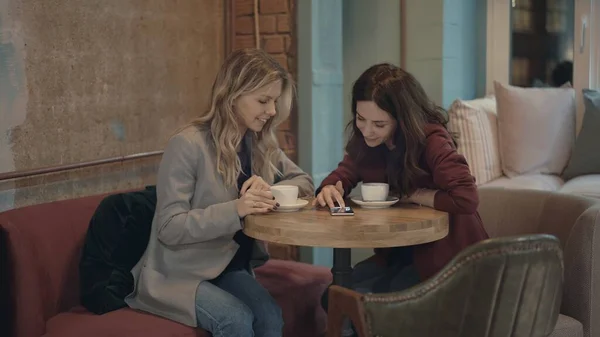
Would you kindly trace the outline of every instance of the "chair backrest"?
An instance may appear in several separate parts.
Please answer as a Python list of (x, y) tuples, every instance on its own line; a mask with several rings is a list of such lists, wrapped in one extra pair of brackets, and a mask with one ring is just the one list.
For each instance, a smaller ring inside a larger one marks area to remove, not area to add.
[[(91, 216), (100, 202), (106, 195), (99, 195), (83, 198), (53, 202), (20, 208), (0, 213), (0, 243), (6, 255), (6, 263), (0, 266), (0, 282), (7, 285), (0, 304), (4, 306), (0, 311), (9, 313), (8, 319), (12, 324), (8, 328), (13, 333), (6, 336), (24, 337), (39, 336), (44, 334), (46, 321), (55, 315), (79, 304), (79, 288), (78, 265), (83, 242)], [(0, 335), (4, 335), (1, 330)]]
[(367, 328), (372, 336), (466, 337), (493, 336), (529, 337), (546, 336), (552, 332), (558, 318), (563, 284), (563, 272), (562, 251), (557, 238), (547, 235), (534, 235), (522, 237), (508, 237), (487, 240), (467, 248), (457, 256), (436, 276), (420, 285), (401, 292), (384, 294), (370, 294), (363, 297)]

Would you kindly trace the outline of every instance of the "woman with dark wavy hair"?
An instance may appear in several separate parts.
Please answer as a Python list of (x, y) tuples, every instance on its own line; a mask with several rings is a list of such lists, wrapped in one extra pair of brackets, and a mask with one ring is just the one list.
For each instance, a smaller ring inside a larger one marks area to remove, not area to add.
[(462, 249), (488, 237), (477, 210), (479, 200), (476, 185), (465, 158), (456, 152), (456, 144), (446, 128), (446, 112), (429, 98), (420, 84), (410, 73), (390, 64), (377, 64), (366, 70), (354, 84), (352, 94), (352, 107), (353, 119), (349, 125), (351, 132), (346, 148), (346, 154), (336, 170), (326, 177), (318, 189), (315, 204), (332, 207), (337, 203), (344, 207), (344, 199), (358, 183), (381, 182), (389, 184), (390, 192), (401, 198), (402, 202), (414, 203), (450, 213), (449, 235), (441, 240), (421, 245), (375, 250), (375, 255), (355, 266), (353, 274), (353, 288), (362, 292), (379, 292), (398, 291), (414, 285), (434, 275)]

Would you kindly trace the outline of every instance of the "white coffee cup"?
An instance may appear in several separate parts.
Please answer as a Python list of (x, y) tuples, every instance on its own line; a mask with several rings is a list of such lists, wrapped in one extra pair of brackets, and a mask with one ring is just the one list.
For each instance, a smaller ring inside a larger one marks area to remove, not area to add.
[(363, 201), (384, 201), (387, 199), (389, 192), (389, 185), (385, 183), (363, 183), (361, 186), (361, 193)]
[(290, 185), (275, 185), (271, 187), (271, 192), (275, 199), (281, 206), (285, 206), (294, 205), (297, 203), (298, 195), (299, 193), (298, 186)]

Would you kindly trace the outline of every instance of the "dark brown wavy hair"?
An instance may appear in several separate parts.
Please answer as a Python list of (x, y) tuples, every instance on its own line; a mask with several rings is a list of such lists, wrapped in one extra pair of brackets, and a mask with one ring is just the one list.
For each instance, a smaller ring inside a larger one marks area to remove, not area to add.
[(426, 124), (438, 124), (446, 127), (448, 121), (446, 111), (431, 100), (415, 77), (405, 70), (387, 63), (383, 63), (372, 66), (362, 73), (353, 85), (352, 94), (352, 108), (353, 120), (347, 125), (350, 130), (346, 151), (356, 164), (360, 165), (367, 152), (371, 150), (365, 142), (362, 134), (356, 125), (357, 101), (372, 101), (381, 109), (389, 113), (397, 122), (397, 127), (392, 137), (395, 147), (388, 154), (387, 175), (391, 190), (402, 196), (411, 194), (416, 188), (417, 179), (422, 176), (428, 174), (418, 165), (425, 148), (425, 133), (424, 129)]

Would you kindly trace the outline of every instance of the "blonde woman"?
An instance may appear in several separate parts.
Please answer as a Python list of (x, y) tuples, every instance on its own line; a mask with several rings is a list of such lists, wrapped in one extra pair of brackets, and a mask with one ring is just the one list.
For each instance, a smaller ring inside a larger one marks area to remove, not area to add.
[(266, 261), (267, 256), (262, 245), (242, 233), (243, 218), (250, 214), (270, 212), (278, 207), (269, 189), (273, 183), (298, 185), (301, 195), (313, 195), (314, 187), (311, 178), (289, 160), (278, 146), (275, 134), (276, 127), (289, 116), (293, 92), (293, 83), (288, 73), (272, 58), (261, 50), (247, 49), (234, 52), (225, 60), (214, 82), (210, 109), (172, 137), (165, 150), (159, 169), (157, 180), (157, 206), (152, 225), (153, 229), (147, 249), (141, 260), (132, 270), (135, 280), (135, 290), (125, 299), (129, 306), (192, 326), (197, 326), (209, 331), (214, 336), (281, 337), (283, 323), (280, 309), (268, 292), (253, 277), (252, 269)]

